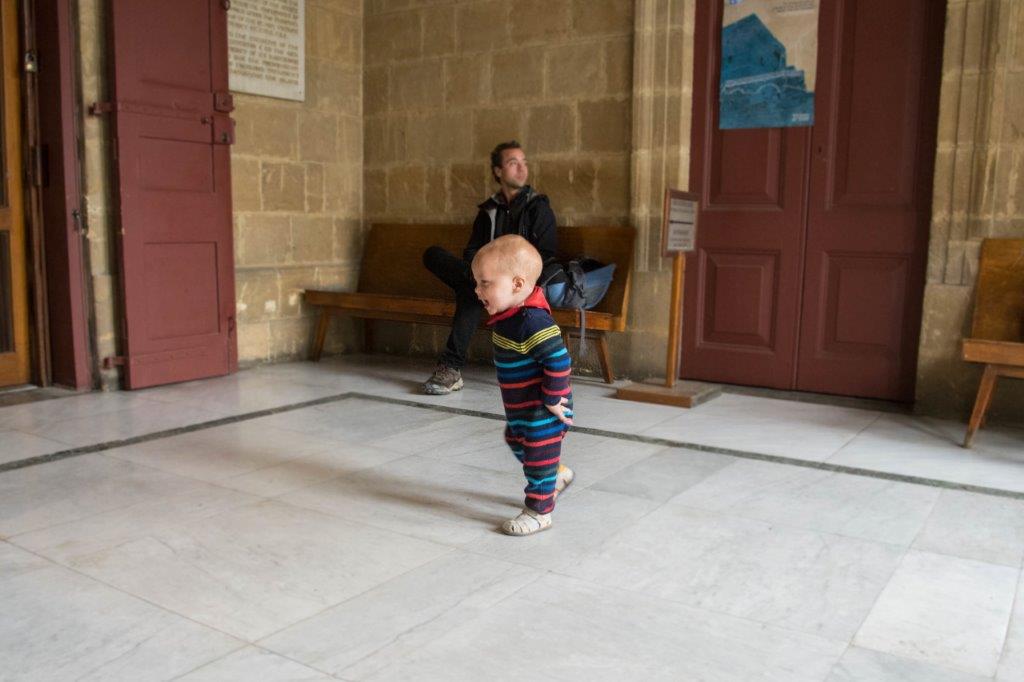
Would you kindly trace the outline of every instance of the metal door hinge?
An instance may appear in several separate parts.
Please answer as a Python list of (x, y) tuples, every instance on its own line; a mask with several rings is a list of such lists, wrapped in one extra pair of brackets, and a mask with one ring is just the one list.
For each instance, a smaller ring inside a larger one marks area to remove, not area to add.
[(224, 145), (234, 145), (235, 137), (234, 131), (235, 127), (235, 121), (229, 117), (223, 116), (216, 116), (213, 121), (212, 132), (212, 140), (213, 144)]
[(123, 356), (108, 356), (103, 358), (102, 363), (103, 369), (112, 369), (117, 366), (124, 366), (126, 362), (126, 358)]
[(233, 97), (231, 93), (227, 91), (214, 91), (214, 110), (220, 112), (229, 113), (234, 110), (233, 101)]

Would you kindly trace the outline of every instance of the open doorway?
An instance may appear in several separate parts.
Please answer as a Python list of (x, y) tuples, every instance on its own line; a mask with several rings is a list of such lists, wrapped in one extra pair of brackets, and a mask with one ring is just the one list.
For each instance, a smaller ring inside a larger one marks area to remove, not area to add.
[(89, 344), (86, 254), (80, 192), (80, 174), (76, 68), (75, 3), (68, 0), (27, 0), (17, 3), (4, 3), (0, 19), (2, 26), (3, 84), (2, 89), (3, 185), (0, 189), (0, 389), (26, 385), (48, 386), (54, 384), (81, 390), (93, 386), (93, 365)]

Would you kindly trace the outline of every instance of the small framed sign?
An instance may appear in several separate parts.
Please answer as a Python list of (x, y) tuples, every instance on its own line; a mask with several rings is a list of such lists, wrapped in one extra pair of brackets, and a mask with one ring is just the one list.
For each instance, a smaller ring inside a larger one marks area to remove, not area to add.
[(691, 252), (695, 250), (696, 246), (698, 215), (698, 194), (671, 189), (666, 189), (663, 218), (662, 243), (663, 256), (669, 257), (679, 253)]

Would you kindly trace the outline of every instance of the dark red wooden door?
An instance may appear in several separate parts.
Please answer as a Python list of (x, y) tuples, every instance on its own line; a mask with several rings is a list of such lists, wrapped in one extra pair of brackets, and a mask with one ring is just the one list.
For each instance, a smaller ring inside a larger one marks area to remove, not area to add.
[(234, 314), (234, 287), (229, 152), (233, 138), (227, 68), (227, 11), (220, 0), (112, 0), (111, 29), (119, 202), (121, 227), (120, 246), (125, 324), (126, 380), (130, 389), (229, 373), (237, 368)]
[(791, 383), (794, 368), (802, 260), (801, 246), (806, 177), (803, 168), (810, 138), (806, 128), (719, 130), (718, 120), (719, 49), (713, 49), (721, 28), (722, 2), (698, 2), (697, 19), (701, 27), (695, 49), (695, 82), (702, 87), (702, 96), (695, 97), (692, 158), (703, 162), (691, 164), (691, 190), (699, 192), (701, 208), (697, 252), (689, 257), (685, 282), (683, 372), (689, 378), (767, 386), (782, 386)]
[(697, 249), (688, 262), (684, 309), (683, 377), (703, 380), (899, 400), (912, 400), (927, 240), (943, 15), (930, 0), (893, 3), (882, 0), (838, 0), (821, 3), (815, 127), (720, 131), (717, 124), (721, 2), (698, 3), (691, 190), (701, 193), (702, 209)]
[(817, 92), (820, 104), (813, 133), (804, 293), (797, 381), (800, 390), (910, 401), (913, 397), (931, 207), (944, 5), (930, 0), (845, 0), (822, 3), (820, 41), (830, 49), (820, 51)]

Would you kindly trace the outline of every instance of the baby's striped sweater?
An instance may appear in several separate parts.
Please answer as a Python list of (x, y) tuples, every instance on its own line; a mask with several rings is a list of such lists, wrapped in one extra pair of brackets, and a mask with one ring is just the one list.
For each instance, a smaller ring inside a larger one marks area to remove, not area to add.
[(491, 317), (494, 361), (507, 419), (505, 438), (517, 459), (522, 463), (527, 483), (525, 490), (525, 505), (536, 512), (549, 513), (554, 508), (556, 482), (562, 442), (568, 427), (549, 411), (545, 405), (557, 405), (564, 398), (568, 400), (566, 407), (572, 415), (571, 360), (541, 290), (537, 287), (523, 305)]
[(562, 340), (561, 331), (551, 316), (549, 307), (541, 289), (537, 287), (522, 305), (491, 317), (494, 360), (506, 413), (510, 424), (537, 415), (550, 417), (559, 422), (543, 405), (557, 405), (562, 398), (572, 399), (570, 375), (571, 360)]

